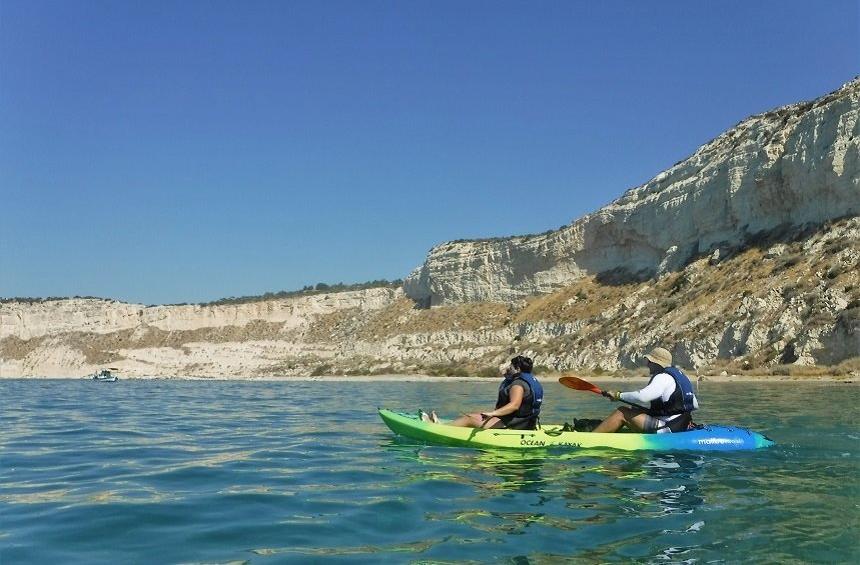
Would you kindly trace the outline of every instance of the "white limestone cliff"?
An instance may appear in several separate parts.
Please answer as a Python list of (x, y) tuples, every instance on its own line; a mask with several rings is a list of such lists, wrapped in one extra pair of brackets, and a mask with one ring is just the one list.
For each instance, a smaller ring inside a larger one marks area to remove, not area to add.
[(592, 277), (554, 293), (508, 304), (488, 303), (442, 306), (432, 309), (416, 308), (401, 290), (377, 289), (261, 301), (248, 304), (146, 307), (107, 300), (79, 299), (0, 303), (0, 376), (82, 376), (104, 366), (118, 366), (124, 376), (246, 377), (276, 375), (338, 374), (346, 372), (411, 372), (432, 370), (434, 366), (481, 368), (492, 367), (515, 350), (533, 356), (541, 366), (557, 369), (587, 368), (609, 370), (635, 366), (642, 352), (659, 343), (670, 348), (680, 365), (699, 368), (734, 362), (763, 370), (778, 364), (837, 364), (860, 357), (860, 217), (840, 221), (794, 242), (778, 242), (720, 259), (705, 257), (655, 280), (620, 286), (598, 284)]
[(554, 290), (585, 276), (618, 269), (652, 276), (680, 268), (695, 256), (721, 249), (742, 247), (752, 235), (788, 225), (815, 224), (860, 213), (860, 79), (855, 79), (836, 91), (814, 101), (795, 104), (749, 118), (698, 149), (693, 155), (629, 192), (611, 204), (558, 230), (538, 235), (444, 243), (432, 249), (423, 265), (405, 279), (406, 294), (421, 304), (434, 305), (476, 301), (507, 301)]
[(78, 298), (29, 303), (25, 302), (10, 302), (0, 305), (0, 340), (10, 335), (23, 340), (49, 335), (78, 331), (103, 334), (149, 326), (164, 331), (181, 331), (240, 326), (256, 319), (281, 324), (283, 331), (301, 328), (313, 317), (352, 308), (370, 311), (387, 305), (398, 291), (386, 288), (375, 288), (364, 291), (330, 293), (236, 304), (147, 306), (110, 300)]

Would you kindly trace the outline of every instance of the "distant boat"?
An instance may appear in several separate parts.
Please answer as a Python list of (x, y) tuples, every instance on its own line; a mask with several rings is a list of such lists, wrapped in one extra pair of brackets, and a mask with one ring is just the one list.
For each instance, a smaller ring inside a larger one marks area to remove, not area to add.
[(119, 370), (116, 368), (110, 368), (108, 369), (102, 369), (98, 371), (91, 376), (92, 380), (104, 382), (116, 382), (119, 378), (111, 372)]

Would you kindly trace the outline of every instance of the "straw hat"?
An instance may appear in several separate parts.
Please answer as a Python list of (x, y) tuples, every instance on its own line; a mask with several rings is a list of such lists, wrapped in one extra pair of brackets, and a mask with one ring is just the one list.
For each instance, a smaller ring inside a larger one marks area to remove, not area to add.
[(656, 347), (649, 352), (649, 353), (645, 355), (645, 358), (654, 363), (664, 368), (672, 366), (672, 356), (669, 351), (661, 347)]

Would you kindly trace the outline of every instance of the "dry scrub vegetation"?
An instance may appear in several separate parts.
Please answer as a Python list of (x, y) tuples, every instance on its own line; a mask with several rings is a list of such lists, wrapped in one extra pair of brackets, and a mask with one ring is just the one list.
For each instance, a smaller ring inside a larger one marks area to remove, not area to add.
[[(165, 331), (149, 326), (109, 333), (74, 332), (25, 340), (10, 336), (0, 341), (0, 357), (18, 361), (57, 339), (82, 352), (88, 363), (100, 364), (118, 361), (123, 350), (166, 348), (185, 350), (189, 345), (273, 341), (307, 344), (307, 351), (268, 366), (262, 374), (358, 374), (417, 372), (445, 375), (495, 375), (495, 364), (513, 352), (527, 351), (535, 357), (541, 371), (560, 369), (572, 353), (588, 349), (614, 352), (642, 335), (666, 344), (693, 343), (704, 338), (719, 341), (727, 332), (748, 333), (753, 326), (766, 329), (754, 349), (734, 345), (707, 366), (699, 367), (700, 374), (766, 374), (813, 377), (824, 372), (841, 375), (860, 370), (860, 243), (847, 228), (859, 224), (856, 218), (827, 225), (815, 234), (801, 233), (792, 238), (781, 234), (754, 238), (745, 250), (726, 250), (694, 260), (683, 269), (655, 280), (606, 283), (606, 276), (589, 276), (553, 293), (511, 303), (474, 303), (422, 309), (403, 296), (380, 310), (345, 309), (312, 318), (308, 325), (287, 331), (282, 323), (256, 320), (246, 324), (181, 331)], [(825, 327), (825, 334), (858, 341), (856, 354), (830, 360), (831, 368), (797, 366), (796, 341), (783, 332), (788, 323), (802, 334)], [(358, 342), (388, 345), (399, 353), (393, 358), (375, 357), (357, 351), (333, 356), (318, 351), (335, 351)], [(627, 370), (604, 371), (600, 362), (579, 361), (582, 374), (631, 376), (638, 373)], [(542, 323), (553, 325), (550, 330), (532, 331)]]

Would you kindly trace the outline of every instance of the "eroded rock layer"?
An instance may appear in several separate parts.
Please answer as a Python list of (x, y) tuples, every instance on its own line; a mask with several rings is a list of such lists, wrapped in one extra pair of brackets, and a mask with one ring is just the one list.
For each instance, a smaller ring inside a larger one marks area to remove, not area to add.
[(795, 104), (749, 118), (697, 150), (693, 155), (629, 192), (611, 204), (559, 230), (532, 236), (445, 243), (432, 249), (423, 265), (410, 275), (405, 283), (406, 294), (421, 304), (433, 305), (478, 301), (505, 301), (553, 291), (584, 277), (615, 270), (645, 278), (676, 270), (700, 254), (744, 246), (757, 234), (783, 227), (815, 223), (860, 214), (860, 79), (856, 79), (835, 92), (811, 102)]

